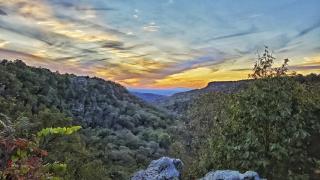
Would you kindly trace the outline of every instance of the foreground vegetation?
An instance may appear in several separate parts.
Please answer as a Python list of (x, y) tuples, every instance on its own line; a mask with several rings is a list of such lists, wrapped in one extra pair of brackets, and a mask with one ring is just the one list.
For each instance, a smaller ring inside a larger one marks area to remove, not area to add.
[(14, 125), (7, 118), (7, 122), (0, 121), (2, 125), (1, 133), (0, 146), (1, 151), (0, 172), (0, 179), (24, 180), (25, 179), (53, 179), (57, 180), (62, 179), (67, 169), (67, 165), (56, 161), (54, 162), (47, 161), (48, 152), (41, 148), (45, 148), (49, 141), (60, 136), (65, 136), (70, 135), (78, 131), (82, 127), (78, 126), (58, 128), (49, 128), (43, 129), (37, 133), (37, 135), (33, 137), (33, 140), (15, 137), (15, 132)]
[(185, 179), (193, 179), (215, 169), (235, 169), (243, 171), (250, 170), (256, 171), (263, 177), (270, 179), (318, 179), (317, 173), (320, 168), (320, 148), (319, 144), (320, 132), (320, 76), (312, 75), (304, 77), (300, 75), (287, 75), (286, 60), (284, 65), (279, 68), (272, 68), (273, 56), (267, 51), (258, 60), (252, 75), (255, 79), (249, 83), (247, 87), (231, 94), (222, 92), (208, 93), (199, 97), (190, 109), (185, 121), (186, 125), (182, 129), (171, 149), (173, 155), (181, 158), (187, 166), (184, 175)]

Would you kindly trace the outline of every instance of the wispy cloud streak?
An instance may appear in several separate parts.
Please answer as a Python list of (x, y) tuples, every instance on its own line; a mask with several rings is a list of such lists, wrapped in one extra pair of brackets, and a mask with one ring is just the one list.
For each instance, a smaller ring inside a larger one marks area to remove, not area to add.
[(209, 41), (220, 40), (231, 38), (234, 38), (248, 35), (252, 34), (257, 33), (259, 32), (257, 28), (253, 26), (253, 27), (245, 31), (240, 32), (236, 33), (230, 34), (219, 36), (214, 37), (207, 40), (209, 43)]
[[(246, 77), (247, 71), (251, 64), (257, 50), (264, 45), (269, 45), (279, 56), (294, 57), (292, 64), (305, 72), (319, 68), (317, 64), (307, 65), (298, 61), (305, 61), (303, 57), (311, 57), (316, 56), (318, 52), (320, 39), (319, 34), (320, 18), (317, 7), (320, 5), (318, 1), (301, 2), (288, 0), (257, 3), (249, 0), (237, 1), (205, 1), (201, 3), (194, 1), (185, 2), (180, 0), (168, 1), (145, 0), (137, 1), (111, 1), (100, 0), (90, 1), (68, 0), (12, 0), (8, 1), (0, 1), (0, 58), (21, 58), (34, 65), (39, 65), (61, 71), (96, 76), (119, 82), (130, 87), (199, 87), (210, 81), (219, 79), (226, 80)], [(265, 13), (282, 7), (287, 7), (282, 11), (269, 14)], [(298, 17), (295, 12), (301, 12)]]

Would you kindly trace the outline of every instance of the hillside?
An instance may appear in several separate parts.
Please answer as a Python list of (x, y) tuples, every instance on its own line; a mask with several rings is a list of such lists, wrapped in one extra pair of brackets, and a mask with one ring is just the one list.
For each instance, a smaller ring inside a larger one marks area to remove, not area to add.
[[(164, 113), (149, 105), (138, 98), (132, 95), (123, 87), (116, 83), (97, 78), (92, 78), (67, 74), (52, 73), (49, 69), (30, 67), (19, 60), (12, 62), (4, 60), (0, 62), (0, 114), (10, 118), (12, 122), (29, 124), (31, 128), (30, 132), (35, 132), (41, 128), (62, 126), (69, 125), (80, 125), (84, 128), (80, 133), (80, 139), (76, 139), (77, 143), (64, 141), (56, 143), (68, 149), (69, 146), (81, 146), (72, 150), (64, 150), (62, 154), (73, 154), (83, 148), (87, 155), (88, 159), (83, 161), (83, 157), (73, 158), (69, 170), (70, 176), (77, 177), (75, 174), (82, 172), (81, 177), (93, 178), (91, 176), (99, 177), (99, 172), (91, 171), (96, 168), (101, 170), (101, 177), (105, 176), (111, 179), (116, 174), (121, 179), (126, 179), (133, 172), (140, 167), (145, 165), (151, 160), (161, 156), (166, 152), (170, 141), (168, 133), (168, 127), (174, 124), (174, 121)], [(61, 152), (53, 152), (52, 160), (61, 159), (65, 160), (66, 155), (61, 155)], [(89, 164), (84, 163), (88, 161)]]

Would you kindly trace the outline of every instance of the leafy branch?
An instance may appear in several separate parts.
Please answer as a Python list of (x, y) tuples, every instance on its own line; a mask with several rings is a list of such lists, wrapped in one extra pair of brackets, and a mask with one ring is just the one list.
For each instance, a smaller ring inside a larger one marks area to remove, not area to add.
[(249, 74), (249, 78), (257, 79), (262, 78), (273, 77), (286, 76), (289, 69), (288, 70), (288, 65), (289, 59), (284, 59), (284, 60), (283, 64), (279, 67), (273, 67), (273, 64), (276, 58), (274, 57), (272, 53), (266, 45), (264, 51), (262, 55), (258, 54), (258, 57), (254, 65), (252, 74)]

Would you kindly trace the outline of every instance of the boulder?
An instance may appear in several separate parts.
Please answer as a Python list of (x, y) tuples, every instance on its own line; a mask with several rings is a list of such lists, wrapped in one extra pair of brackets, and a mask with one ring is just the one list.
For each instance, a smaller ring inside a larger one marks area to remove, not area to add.
[(230, 170), (219, 170), (215, 171), (212, 171), (206, 174), (207, 175), (199, 180), (260, 180), (259, 174), (253, 171), (248, 171), (243, 174), (238, 171)]
[(168, 157), (163, 157), (159, 159), (152, 161), (146, 170), (141, 170), (134, 174), (131, 178), (131, 180), (179, 180), (181, 177), (181, 173), (183, 164), (181, 160), (177, 159), (173, 159)]

